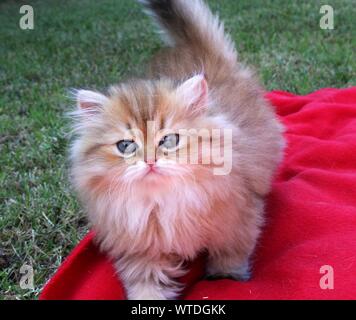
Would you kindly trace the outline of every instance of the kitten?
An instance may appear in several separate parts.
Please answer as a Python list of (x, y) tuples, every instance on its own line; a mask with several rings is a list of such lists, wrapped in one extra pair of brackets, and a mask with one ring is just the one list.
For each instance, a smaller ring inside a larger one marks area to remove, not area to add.
[[(264, 93), (251, 71), (238, 62), (236, 50), (229, 36), (224, 33), (223, 26), (202, 0), (140, 0), (146, 10), (157, 22), (169, 48), (157, 55), (152, 63), (146, 80), (135, 80), (112, 87), (107, 94), (83, 90), (77, 92), (78, 109), (75, 113), (75, 129), (77, 133), (71, 152), (73, 183), (86, 210), (100, 246), (114, 261), (120, 278), (123, 282), (129, 299), (176, 299), (182, 288), (177, 279), (185, 273), (182, 262), (194, 259), (203, 250), (208, 251), (207, 276), (228, 276), (238, 280), (247, 280), (250, 275), (249, 259), (256, 245), (264, 219), (264, 198), (269, 191), (274, 172), (282, 157), (284, 142), (282, 135), (283, 129), (269, 105), (263, 98)], [(230, 168), (226, 174), (215, 172), (216, 165), (210, 161), (213, 153), (205, 152), (231, 148)], [(212, 146), (212, 136), (199, 136), (200, 128), (211, 135), (214, 130), (230, 130), (232, 140), (220, 138), (221, 146)], [(186, 159), (198, 158), (198, 163), (180, 161), (179, 156), (189, 154)]]

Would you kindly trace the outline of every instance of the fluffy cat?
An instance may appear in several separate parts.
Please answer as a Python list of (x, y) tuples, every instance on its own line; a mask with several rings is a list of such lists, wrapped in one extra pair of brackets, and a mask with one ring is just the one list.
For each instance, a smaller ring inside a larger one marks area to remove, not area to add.
[[(263, 98), (263, 90), (250, 70), (238, 62), (236, 50), (229, 36), (224, 33), (223, 26), (202, 0), (140, 0), (146, 10), (158, 24), (168, 48), (157, 55), (151, 64), (147, 79), (137, 79), (110, 88), (107, 94), (83, 90), (77, 92), (77, 110), (74, 117), (76, 134), (71, 153), (73, 183), (86, 210), (100, 248), (112, 257), (129, 299), (174, 299), (179, 297), (181, 286), (176, 280), (186, 272), (183, 266), (184, 261), (193, 259), (204, 250), (208, 251), (207, 276), (228, 276), (238, 280), (247, 280), (250, 275), (249, 259), (256, 245), (264, 219), (264, 198), (269, 191), (274, 172), (282, 157), (284, 142), (282, 128), (270, 106)], [(227, 129), (232, 133), (232, 143), (223, 142), (222, 146), (231, 148), (231, 167), (228, 174), (215, 174), (215, 165), (208, 161), (212, 156), (204, 148), (216, 148), (200, 142), (212, 141), (211, 137), (196, 139), (197, 131), (188, 131), (185, 136), (179, 133), (184, 129), (204, 129), (210, 134), (214, 129)], [(199, 163), (184, 163), (176, 160), (179, 150), (194, 150)]]

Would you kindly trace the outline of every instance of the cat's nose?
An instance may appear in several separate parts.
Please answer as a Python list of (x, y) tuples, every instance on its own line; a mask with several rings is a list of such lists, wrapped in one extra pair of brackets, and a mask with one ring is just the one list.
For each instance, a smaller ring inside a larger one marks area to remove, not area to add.
[(155, 172), (155, 163), (147, 163), (149, 171), (150, 172)]
[(153, 167), (156, 163), (156, 159), (155, 156), (151, 156), (153, 157), (145, 157), (145, 158), (144, 162), (145, 161), (147, 165), (152, 166), (153, 164)]

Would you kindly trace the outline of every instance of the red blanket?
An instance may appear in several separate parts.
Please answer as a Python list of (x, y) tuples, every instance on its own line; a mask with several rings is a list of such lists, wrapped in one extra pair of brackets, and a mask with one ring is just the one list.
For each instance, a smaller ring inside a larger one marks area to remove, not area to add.
[[(255, 254), (253, 276), (250, 281), (243, 283), (227, 279), (212, 281), (200, 280), (203, 269), (203, 259), (194, 262), (190, 273), (183, 280), (188, 286), (183, 295), (184, 299), (356, 299), (356, 87), (346, 89), (323, 89), (305, 96), (297, 96), (289, 93), (275, 91), (266, 95), (276, 108), (278, 114), (287, 128), (286, 136), (288, 140), (286, 156), (267, 202), (267, 223)], [(89, 234), (74, 250), (45, 287), (40, 297), (42, 299), (124, 299), (125, 295), (121, 284), (117, 279), (112, 265), (104, 254), (99, 253), (92, 241), (92, 234)]]

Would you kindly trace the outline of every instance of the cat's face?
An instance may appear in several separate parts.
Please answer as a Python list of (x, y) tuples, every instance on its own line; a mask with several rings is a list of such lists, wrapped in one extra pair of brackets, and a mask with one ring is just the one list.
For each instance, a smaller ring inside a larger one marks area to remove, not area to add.
[(169, 187), (193, 183), (194, 180), (207, 178), (211, 176), (211, 133), (213, 129), (223, 126), (221, 119), (207, 116), (208, 100), (208, 90), (206, 82), (203, 76), (196, 76), (179, 85), (174, 85), (170, 82), (164, 81), (158, 81), (154, 84), (143, 81), (112, 88), (108, 97), (101, 94), (83, 90), (78, 92), (78, 107), (76, 123), (78, 137), (73, 146), (72, 155), (74, 162), (73, 172), (76, 185), (79, 189), (90, 190), (100, 193), (133, 192), (148, 193), (167, 190)]

